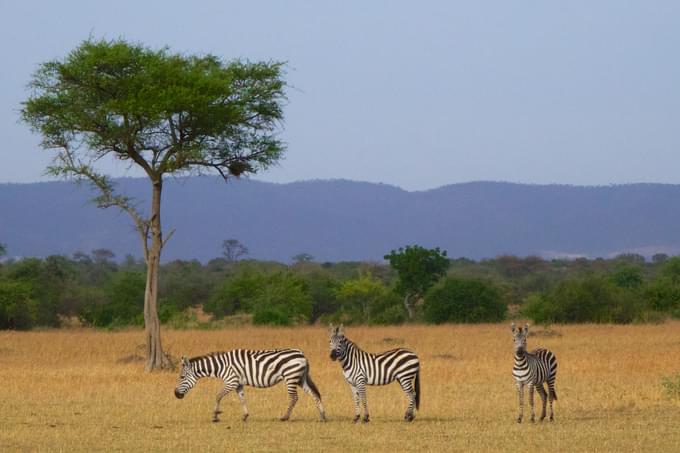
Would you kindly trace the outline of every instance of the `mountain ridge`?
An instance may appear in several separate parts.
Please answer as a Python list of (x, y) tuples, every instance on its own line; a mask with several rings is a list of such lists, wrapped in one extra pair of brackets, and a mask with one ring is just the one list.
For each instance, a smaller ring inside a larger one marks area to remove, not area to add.
[[(479, 181), (451, 184), (423, 191), (410, 191), (388, 184), (335, 179), (272, 183), (246, 179), (225, 182), (217, 177), (188, 177), (166, 179), (163, 196), (163, 227), (166, 232), (177, 229), (164, 251), (164, 261), (175, 259), (197, 259), (204, 261), (220, 256), (222, 240), (235, 237), (250, 249), (250, 257), (288, 262), (297, 253), (309, 253), (319, 261), (379, 260), (392, 249), (409, 244), (446, 249), (451, 257), (488, 258), (503, 254), (555, 256), (609, 256), (623, 252), (676, 254), (680, 249), (680, 238), (675, 229), (680, 222), (680, 185), (648, 183), (590, 186)], [(89, 201), (94, 195), (86, 184), (80, 187), (71, 182), (0, 183), (0, 242), (5, 243), (11, 256), (42, 256), (108, 248), (120, 258), (126, 254), (140, 255), (138, 238), (127, 215), (115, 209), (100, 210)], [(148, 181), (144, 178), (120, 178), (114, 180), (121, 192), (138, 200), (143, 209), (148, 198)]]

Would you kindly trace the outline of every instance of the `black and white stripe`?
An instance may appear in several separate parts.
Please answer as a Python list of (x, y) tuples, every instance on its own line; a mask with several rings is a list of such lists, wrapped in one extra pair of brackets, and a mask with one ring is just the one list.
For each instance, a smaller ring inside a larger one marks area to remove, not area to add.
[(223, 397), (233, 390), (237, 392), (243, 408), (243, 421), (247, 419), (249, 415), (245, 400), (244, 386), (262, 387), (270, 387), (281, 381), (285, 382), (289, 396), (289, 405), (285, 414), (281, 417), (282, 421), (288, 420), (298, 399), (297, 389), (298, 385), (313, 398), (320, 413), (321, 421), (326, 420), (320, 394), (309, 373), (309, 364), (302, 351), (295, 349), (265, 350), (258, 351), (238, 349), (225, 352), (218, 352), (190, 359), (182, 357), (182, 367), (174, 395), (181, 400), (200, 378), (207, 377), (221, 378), (224, 382), (224, 387), (217, 395), (213, 418), (214, 423), (219, 421), (220, 403)]
[(377, 354), (372, 354), (364, 351), (351, 341), (345, 337), (341, 326), (331, 328), (330, 347), (330, 355), (332, 360), (339, 360), (346, 380), (350, 385), (355, 405), (355, 412), (354, 423), (360, 419), (360, 400), (363, 405), (364, 411), (363, 422), (369, 422), (369, 416), (366, 395), (366, 385), (385, 385), (397, 380), (401, 386), (409, 401), (404, 419), (411, 422), (415, 417), (414, 410), (419, 408), (420, 398), (420, 367), (419, 360), (415, 353), (409, 350), (400, 348)]
[[(553, 402), (557, 397), (554, 386), (557, 372), (557, 361), (555, 355), (547, 349), (537, 349), (531, 352), (526, 352), (526, 342), (529, 326), (525, 323), (524, 330), (513, 323), (511, 327), (514, 345), (514, 358), (513, 375), (516, 381), (519, 401), (519, 411), (517, 422), (521, 423), (523, 416), (524, 394), (524, 386), (528, 386), (531, 411), (531, 422), (535, 421), (534, 398), (534, 387), (542, 399), (542, 412), (540, 422), (546, 417), (546, 399), (550, 404), (550, 421), (554, 421)], [(548, 390), (547, 395), (543, 384), (547, 383)]]

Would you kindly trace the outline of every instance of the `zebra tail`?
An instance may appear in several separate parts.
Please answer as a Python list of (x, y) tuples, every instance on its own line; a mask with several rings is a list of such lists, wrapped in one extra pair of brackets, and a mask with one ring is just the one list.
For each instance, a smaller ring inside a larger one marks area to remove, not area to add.
[(415, 399), (416, 409), (419, 409), (420, 401), (420, 371), (418, 368), (415, 379)]
[(309, 371), (309, 364), (307, 364), (303, 377), (303, 382), (305, 382), (312, 392), (317, 396), (319, 400), (321, 400), (321, 396), (319, 391), (312, 379), (310, 374)]

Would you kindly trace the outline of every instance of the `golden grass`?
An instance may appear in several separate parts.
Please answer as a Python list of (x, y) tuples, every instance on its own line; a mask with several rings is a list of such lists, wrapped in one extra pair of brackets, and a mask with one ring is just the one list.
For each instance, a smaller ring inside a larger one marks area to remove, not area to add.
[(221, 423), (210, 423), (213, 400), (220, 381), (202, 381), (182, 400), (174, 399), (175, 373), (144, 373), (142, 363), (128, 360), (143, 337), (140, 331), (100, 332), (85, 329), (19, 333), (0, 332), (1, 403), (0, 451), (177, 451), (370, 451), (528, 451), (587, 452), (680, 451), (680, 402), (665, 395), (660, 378), (680, 372), (680, 322), (657, 325), (633, 326), (555, 326), (560, 336), (541, 336), (539, 327), (529, 337), (529, 348), (546, 347), (554, 351), (558, 359), (556, 423), (515, 424), (517, 404), (515, 388), (510, 372), (512, 364), (511, 334), (508, 325), (448, 326), (419, 326), (347, 329), (347, 335), (370, 352), (402, 346), (414, 349), (422, 361), (422, 407), (411, 425), (402, 421), (406, 400), (397, 384), (368, 388), (371, 423), (352, 425), (353, 403), (339, 366), (328, 358), (327, 330), (321, 327), (281, 328), (239, 327), (221, 331), (164, 331), (164, 346), (176, 355), (194, 355), (240, 347), (249, 348), (299, 347), (305, 352), (311, 363), (311, 373), (322, 394), (330, 422), (320, 424), (312, 399), (303, 393), (289, 423), (277, 421), (287, 405), (285, 388), (281, 385), (268, 389), (245, 388), (251, 416), (247, 423), (240, 422), (241, 409), (236, 394), (225, 397)]

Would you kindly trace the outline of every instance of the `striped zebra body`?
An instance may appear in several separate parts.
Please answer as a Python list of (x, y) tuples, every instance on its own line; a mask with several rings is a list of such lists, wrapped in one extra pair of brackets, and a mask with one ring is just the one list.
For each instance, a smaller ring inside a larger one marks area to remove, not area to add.
[(288, 420), (298, 399), (297, 388), (299, 386), (314, 399), (322, 420), (326, 420), (320, 394), (309, 374), (309, 364), (302, 351), (295, 349), (265, 350), (260, 351), (237, 349), (229, 351), (213, 353), (191, 359), (183, 358), (181, 371), (175, 391), (176, 397), (182, 399), (201, 377), (221, 378), (225, 385), (217, 395), (213, 418), (214, 423), (219, 421), (220, 401), (233, 390), (237, 392), (243, 408), (243, 421), (247, 419), (249, 415), (245, 400), (244, 386), (263, 388), (273, 386), (282, 381), (286, 384), (290, 404), (285, 414), (281, 417), (282, 421)]
[(363, 351), (354, 343), (345, 337), (341, 326), (331, 329), (331, 359), (339, 361), (342, 367), (344, 376), (351, 389), (355, 405), (355, 412), (354, 423), (361, 418), (360, 402), (363, 406), (364, 412), (363, 422), (369, 422), (369, 416), (366, 395), (366, 385), (386, 385), (395, 381), (399, 382), (409, 401), (407, 410), (404, 419), (411, 422), (415, 417), (414, 410), (419, 408), (420, 398), (420, 366), (418, 356), (413, 352), (404, 348), (395, 349), (378, 354), (374, 354)]
[[(524, 386), (528, 387), (531, 412), (531, 422), (535, 422), (534, 389), (538, 392), (542, 402), (542, 413), (539, 421), (543, 421), (546, 415), (546, 402), (550, 403), (550, 421), (554, 421), (553, 402), (557, 397), (554, 386), (557, 372), (557, 360), (554, 354), (546, 349), (537, 349), (531, 352), (526, 352), (526, 339), (528, 335), (528, 324), (526, 324), (523, 331), (521, 327), (517, 328), (512, 324), (513, 339), (515, 347), (513, 371), (513, 376), (516, 382), (519, 401), (519, 411), (517, 420), (520, 424), (523, 418), (524, 394)], [(544, 387), (543, 383), (547, 384), (548, 392)]]

